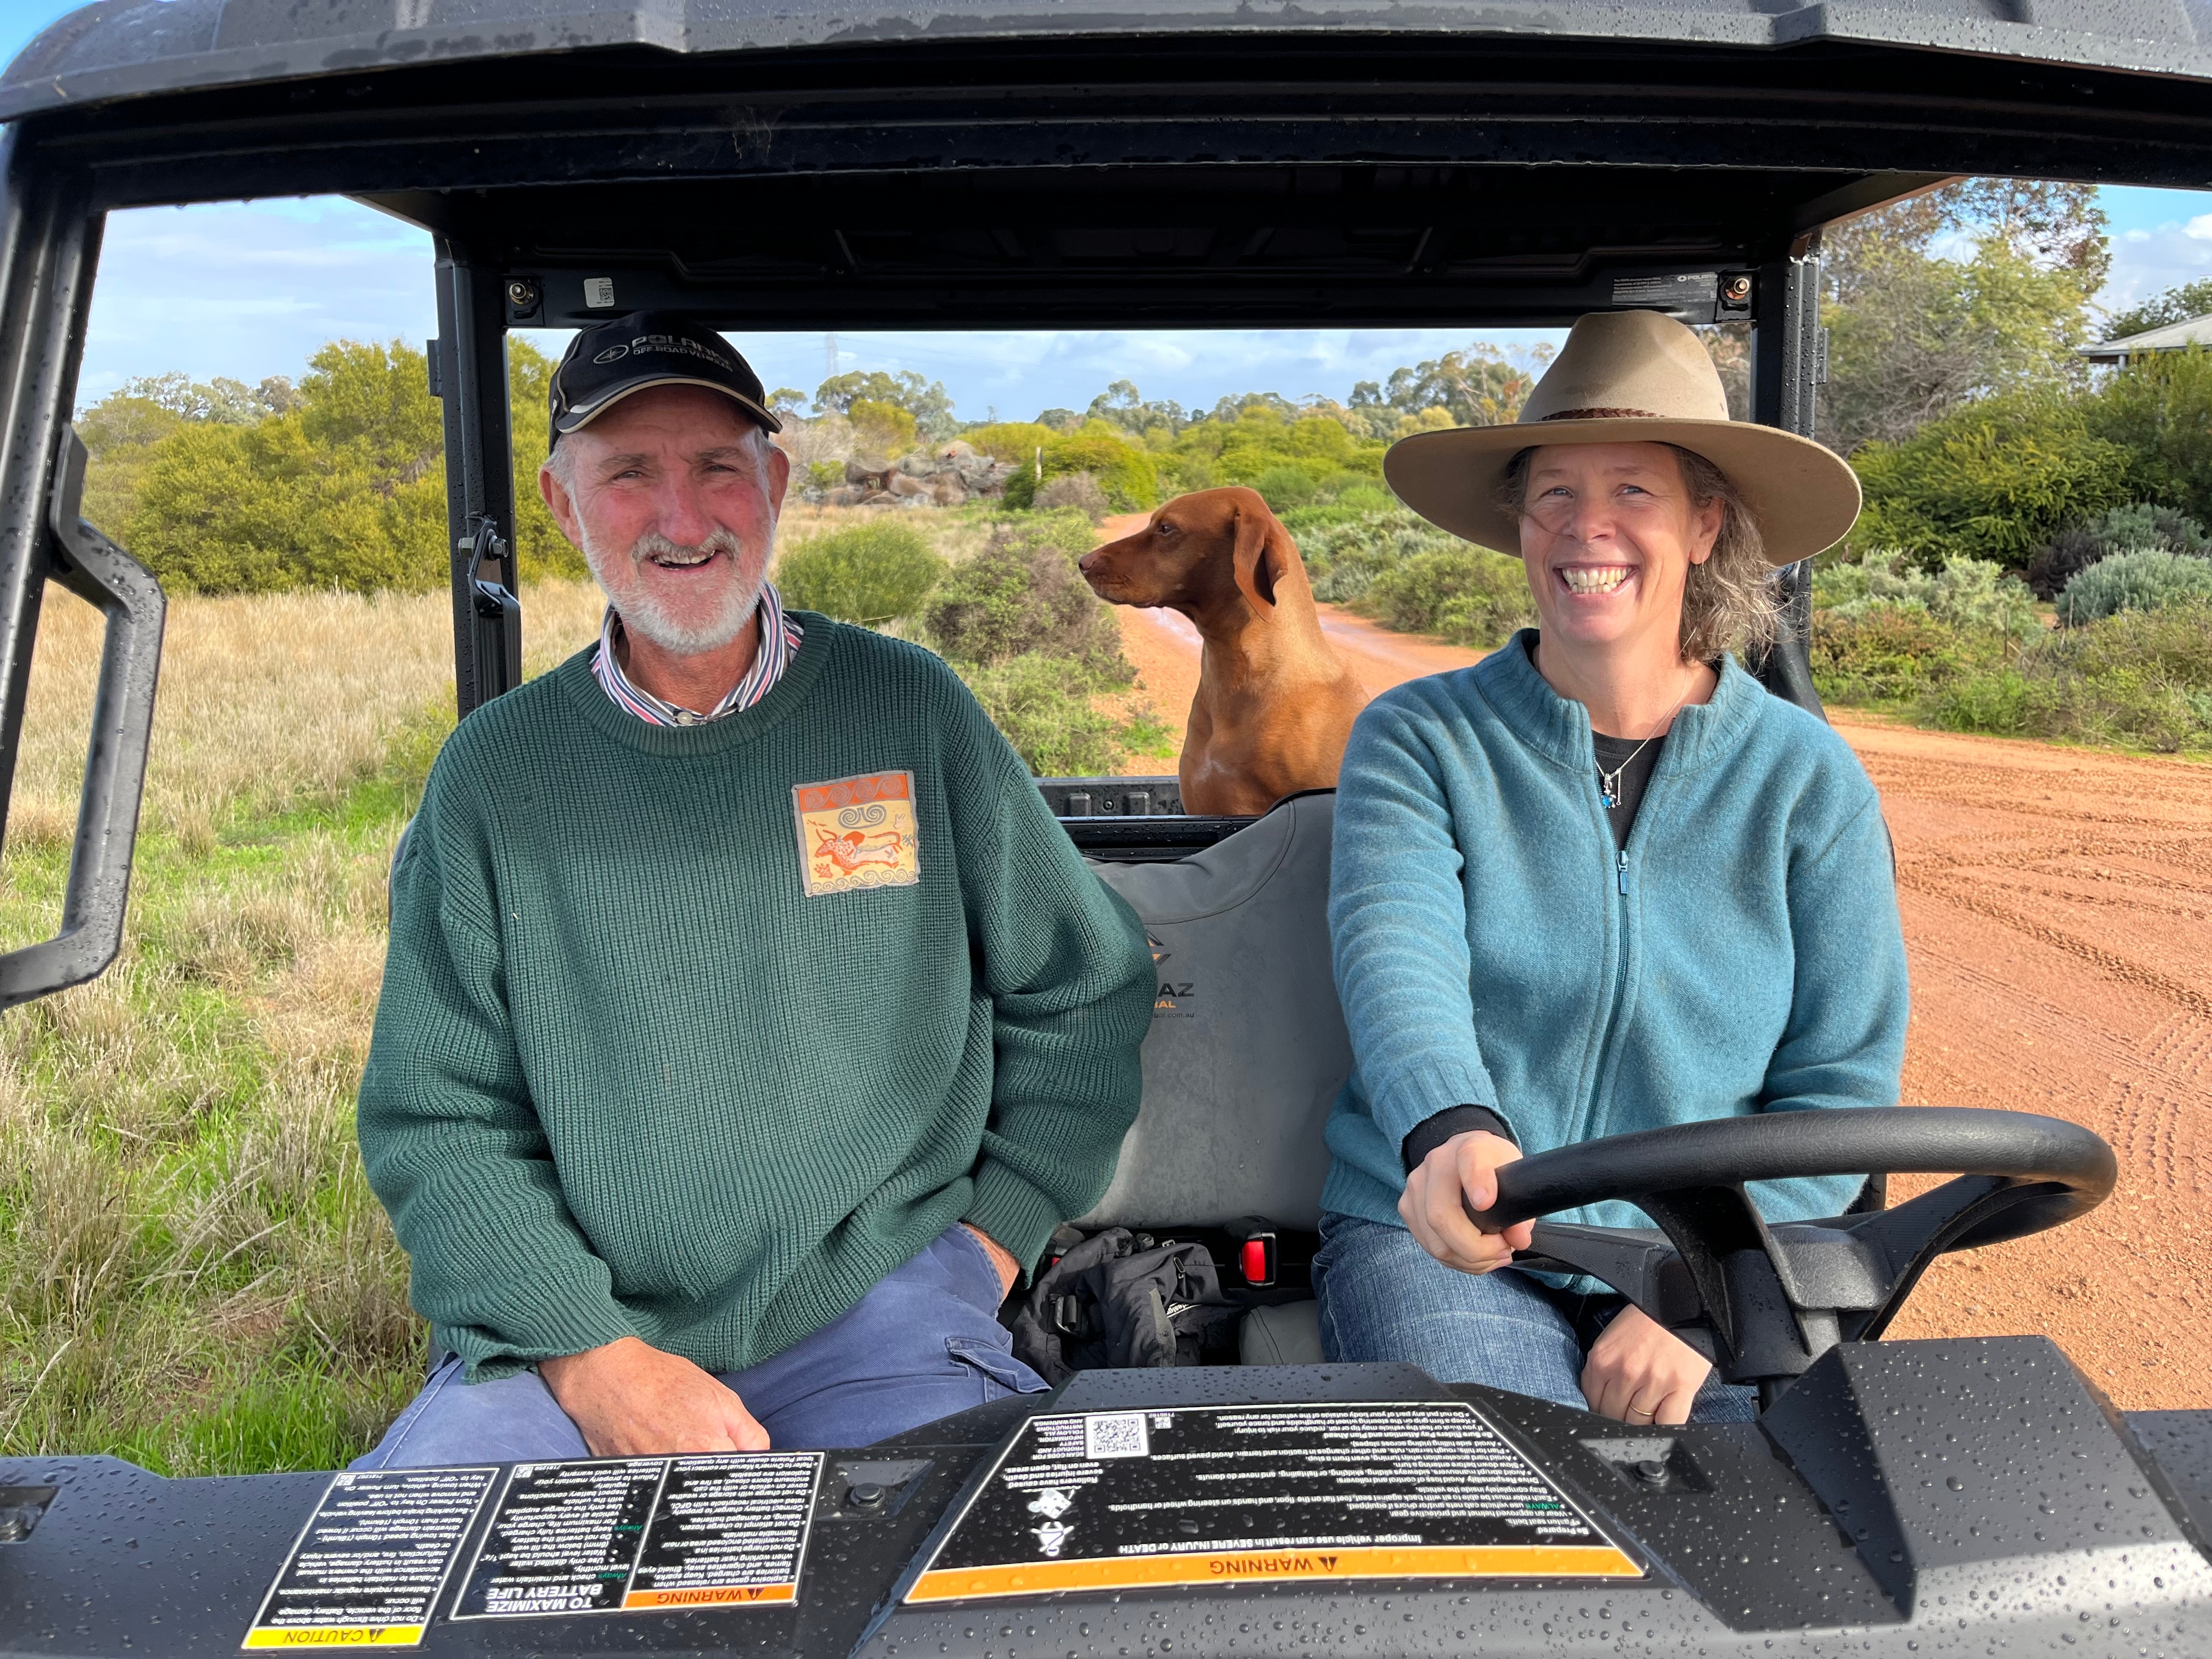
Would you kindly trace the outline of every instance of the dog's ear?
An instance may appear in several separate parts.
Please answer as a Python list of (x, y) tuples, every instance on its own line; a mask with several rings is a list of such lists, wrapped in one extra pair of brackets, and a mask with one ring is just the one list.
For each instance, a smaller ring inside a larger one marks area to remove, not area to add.
[(1283, 556), (1278, 543), (1286, 535), (1273, 514), (1265, 509), (1253, 510), (1240, 504), (1236, 510), (1233, 569), (1236, 584), (1256, 612), (1271, 612), (1275, 605), (1276, 583), (1283, 567)]

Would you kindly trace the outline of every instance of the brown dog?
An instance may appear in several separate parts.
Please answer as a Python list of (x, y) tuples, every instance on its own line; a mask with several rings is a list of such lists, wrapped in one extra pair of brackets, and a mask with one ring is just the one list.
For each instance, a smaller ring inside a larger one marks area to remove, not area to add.
[(1179, 769), (1184, 811), (1195, 814), (1255, 815), (1299, 790), (1334, 787), (1352, 721), (1370, 699), (1324, 639), (1302, 558), (1292, 538), (1255, 490), (1239, 487), (1203, 490), (1176, 498), (1155, 511), (1144, 531), (1093, 550), (1079, 562), (1092, 589), (1112, 604), (1175, 609), (1193, 621), (1203, 641), (1200, 684), (1191, 708)]

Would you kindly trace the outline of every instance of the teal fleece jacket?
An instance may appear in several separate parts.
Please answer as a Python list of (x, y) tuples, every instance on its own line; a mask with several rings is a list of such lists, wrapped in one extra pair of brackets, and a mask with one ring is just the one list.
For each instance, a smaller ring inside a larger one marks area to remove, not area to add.
[[(1529, 630), (1474, 667), (1407, 683), (1376, 699), (1357, 721), (1342, 769), (1336, 811), (1329, 914), (1334, 971), (1357, 1063), (1329, 1120), (1325, 1208), (1397, 1225), (1403, 1139), (1428, 1116), (1462, 1103), (1494, 1109), (1527, 1152), (1685, 1121), (1768, 1112), (1896, 1103), (1907, 1024), (1908, 985), (1889, 841), (1874, 787), (1842, 738), (1818, 717), (1771, 696), (1730, 659), (1709, 702), (1679, 712), (1624, 848), (1616, 849), (1599, 793), (1587, 709), (1557, 695), (1533, 667)], [(1838, 1213), (1858, 1190), (1858, 1176), (1767, 1182), (1753, 1190), (1770, 1220)], [(1602, 1225), (1651, 1225), (1633, 1206), (1615, 1200), (1553, 1218)]]
[(806, 614), (805, 643), (784, 678), (753, 708), (691, 728), (651, 726), (614, 705), (590, 675), (587, 653), (471, 714), (440, 755), (393, 881), (390, 956), (359, 1108), (366, 1170), (411, 1260), (413, 1304), (480, 1379), (631, 1334), (720, 1372), (756, 1364), (828, 1323), (945, 1228), (964, 1218), (1031, 1263), (1057, 1223), (1089, 1207), (1105, 1189), (1135, 1108), (1154, 980), (1141, 926), (1084, 865), (1013, 751), (948, 667), (921, 648)]

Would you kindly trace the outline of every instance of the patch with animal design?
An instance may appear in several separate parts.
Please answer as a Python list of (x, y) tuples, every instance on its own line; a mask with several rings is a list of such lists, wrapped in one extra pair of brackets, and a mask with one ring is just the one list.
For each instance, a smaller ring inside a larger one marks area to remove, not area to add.
[(809, 896), (918, 884), (920, 872), (912, 773), (900, 770), (798, 786), (793, 789), (803, 884)]

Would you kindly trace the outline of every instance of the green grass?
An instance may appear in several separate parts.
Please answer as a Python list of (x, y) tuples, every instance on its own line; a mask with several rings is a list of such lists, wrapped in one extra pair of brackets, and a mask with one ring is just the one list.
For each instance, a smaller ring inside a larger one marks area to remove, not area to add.
[[(392, 741), (384, 766), (335, 799), (262, 817), (233, 815), (210, 848), (186, 848), (157, 826), (141, 842), (123, 956), (99, 981), (9, 1013), (0, 1032), (0, 1454), (109, 1453), (171, 1475), (333, 1468), (362, 1450), (414, 1390), (424, 1365), (422, 1328), (405, 1308), (405, 1262), (363, 1177), (353, 1142), (353, 1099), (382, 956), (385, 867), (447, 719), (428, 709)], [(49, 931), (67, 869), (61, 848), (14, 851), (0, 868), (0, 932), (13, 944)]]

